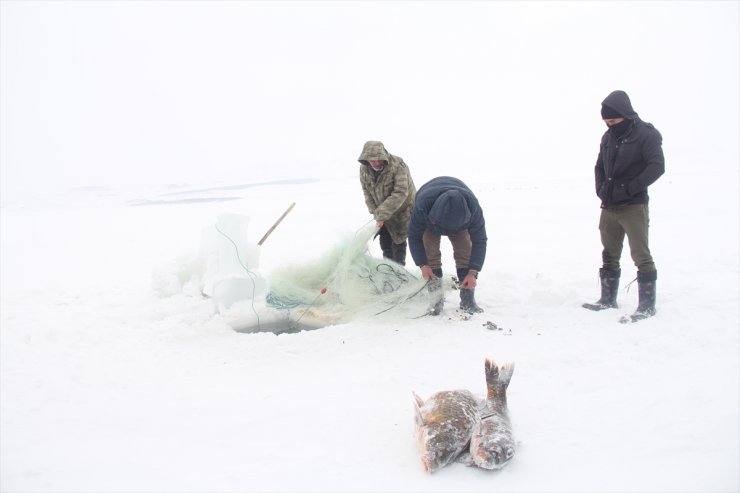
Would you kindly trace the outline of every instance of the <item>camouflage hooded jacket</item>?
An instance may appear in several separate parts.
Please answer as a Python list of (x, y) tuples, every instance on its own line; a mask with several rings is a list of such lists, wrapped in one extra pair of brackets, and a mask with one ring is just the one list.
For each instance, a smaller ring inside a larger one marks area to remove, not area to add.
[[(401, 157), (395, 156), (389, 153), (380, 141), (367, 141), (364, 146), (363, 150), (358, 160), (361, 164), (360, 169), (360, 180), (365, 200), (368, 210), (374, 217), (375, 221), (383, 221), (394, 243), (399, 244), (406, 241), (408, 225), (416, 194), (416, 189), (407, 166)], [(381, 171), (377, 172), (369, 165), (369, 160), (380, 160), (385, 161), (386, 165)]]

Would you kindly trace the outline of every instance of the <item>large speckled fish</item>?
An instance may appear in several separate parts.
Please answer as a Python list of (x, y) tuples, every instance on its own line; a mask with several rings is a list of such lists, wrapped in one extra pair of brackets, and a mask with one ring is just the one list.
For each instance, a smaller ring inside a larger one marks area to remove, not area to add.
[(416, 422), (418, 429), (418, 436), (421, 452), (421, 460), (425, 470), (430, 473), (436, 471), (452, 462), (468, 449), (474, 425), (479, 422), (479, 403), (470, 391), (466, 390), (437, 391), (425, 401), (414, 393), (416, 404)]
[(514, 370), (513, 363), (499, 366), (491, 360), (485, 359), (485, 372), (487, 387), (487, 398), (481, 403), (480, 416), (473, 429), (470, 445), (470, 458), (475, 465), (487, 469), (499, 469), (506, 465), (514, 455), (516, 446), (508, 413), (506, 392)]

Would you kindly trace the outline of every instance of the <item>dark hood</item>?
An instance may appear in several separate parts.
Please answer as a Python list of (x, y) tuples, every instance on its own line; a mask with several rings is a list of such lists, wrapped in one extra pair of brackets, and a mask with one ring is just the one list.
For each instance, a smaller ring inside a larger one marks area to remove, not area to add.
[(471, 221), (472, 215), (464, 196), (459, 190), (448, 190), (440, 195), (435, 201), (429, 212), (428, 217), (433, 226), (433, 230), (437, 233), (445, 234), (454, 233), (467, 228)]
[(631, 102), (626, 92), (620, 90), (616, 90), (611, 93), (603, 100), (602, 105), (612, 108), (626, 118), (634, 120), (638, 119), (638, 115), (632, 107)]

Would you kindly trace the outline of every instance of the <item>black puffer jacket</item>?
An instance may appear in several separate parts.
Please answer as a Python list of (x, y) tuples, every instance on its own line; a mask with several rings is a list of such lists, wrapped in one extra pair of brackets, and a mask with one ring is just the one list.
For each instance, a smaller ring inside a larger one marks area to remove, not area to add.
[(655, 182), (665, 171), (661, 134), (653, 125), (642, 121), (632, 107), (627, 94), (623, 91), (613, 91), (601, 104), (613, 108), (631, 122), (625, 132), (616, 138), (612, 129), (606, 131), (601, 140), (600, 149), (595, 168), (595, 190), (602, 203), (601, 208), (610, 208), (622, 205), (648, 203), (649, 197), (647, 192), (648, 186)]

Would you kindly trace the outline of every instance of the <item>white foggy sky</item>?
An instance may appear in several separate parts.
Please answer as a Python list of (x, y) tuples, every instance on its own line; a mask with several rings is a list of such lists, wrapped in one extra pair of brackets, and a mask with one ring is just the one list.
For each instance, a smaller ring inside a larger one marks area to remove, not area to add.
[(246, 183), (263, 179), (356, 173), (356, 160), (364, 141), (378, 139), (410, 164), (419, 183), (437, 174), (496, 173), (496, 167), (520, 168), (523, 176), (589, 176), (603, 128), (599, 115), (600, 101), (614, 89), (627, 90), (640, 117), (655, 124), (664, 136), (668, 167), (701, 165), (690, 160), (695, 152), (715, 151), (729, 155), (728, 169), (738, 164), (739, 3), (735, 1), (581, 2), (426, 2), (316, 2), (80, 1), (1, 1), (0, 84), (0, 161), (3, 197), (33, 189), (60, 190), (71, 187), (158, 184)]

